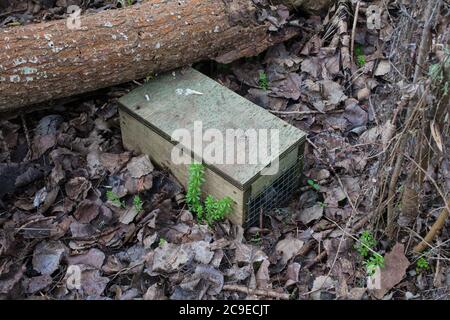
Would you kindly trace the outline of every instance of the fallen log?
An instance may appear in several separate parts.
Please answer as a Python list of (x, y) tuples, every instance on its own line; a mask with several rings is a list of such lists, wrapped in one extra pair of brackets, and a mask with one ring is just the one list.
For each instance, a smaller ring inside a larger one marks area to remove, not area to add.
[(250, 0), (195, 0), (185, 1), (151, 0), (119, 10), (110, 10), (92, 15), (81, 16), (79, 29), (69, 29), (66, 20), (61, 20), (3, 29), (0, 30), (0, 112), (15, 112), (28, 105), (88, 92), (122, 83), (206, 59), (214, 59), (224, 64), (239, 58), (256, 55), (275, 43), (279, 43), (299, 34), (299, 29), (292, 27), (281, 28), (276, 33), (267, 31), (270, 25), (268, 21), (258, 21), (257, 14), (258, 7)]

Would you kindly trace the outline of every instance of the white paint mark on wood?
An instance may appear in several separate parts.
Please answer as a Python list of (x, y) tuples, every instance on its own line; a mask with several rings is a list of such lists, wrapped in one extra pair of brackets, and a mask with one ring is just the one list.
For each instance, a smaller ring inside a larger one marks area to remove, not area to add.
[(37, 73), (37, 69), (35, 68), (27, 67), (23, 67), (22, 70), (22, 74), (27, 75), (33, 74)]
[(28, 61), (24, 58), (20, 57), (14, 60), (14, 66), (18, 66), (22, 64), (24, 64)]
[(16, 75), (12, 75), (11, 77), (10, 75), (10, 82), (11, 82), (15, 83), (20, 82), (21, 79), (20, 76)]

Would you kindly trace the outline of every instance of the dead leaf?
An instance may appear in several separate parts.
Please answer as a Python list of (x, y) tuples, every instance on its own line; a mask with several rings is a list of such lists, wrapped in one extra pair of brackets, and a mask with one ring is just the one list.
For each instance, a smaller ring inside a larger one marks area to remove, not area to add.
[(130, 224), (138, 214), (140, 212), (136, 209), (135, 205), (124, 210), (119, 219), (120, 222), (124, 224)]
[(271, 289), (269, 270), (270, 261), (268, 260), (264, 260), (261, 264), (256, 274), (256, 279), (257, 287), (260, 289)]
[(437, 146), (442, 153), (443, 151), (443, 143), (442, 136), (438, 127), (435, 121), (433, 120), (430, 124), (431, 133)]
[(171, 272), (176, 271), (193, 258), (194, 254), (192, 249), (189, 244), (184, 244), (178, 245), (176, 244), (166, 243), (161, 246), (155, 249), (154, 253), (155, 252), (153, 260), (152, 271), (157, 272)]
[(319, 219), (323, 216), (323, 210), (324, 212), (323, 206), (317, 204), (313, 206), (302, 210), (298, 215), (298, 217), (302, 223), (306, 225), (312, 221)]
[(300, 87), (302, 81), (300, 76), (296, 73), (289, 73), (286, 78), (286, 79), (274, 82), (271, 87), (271, 96), (280, 97), (288, 99), (298, 100), (301, 94)]
[(210, 245), (208, 242), (204, 241), (198, 241), (191, 243), (192, 250), (194, 251), (194, 259), (198, 262), (204, 264), (209, 264), (214, 256), (214, 252), (210, 250)]
[(255, 262), (262, 261), (267, 259), (267, 255), (259, 249), (254, 246), (241, 243), (236, 243), (235, 260), (238, 264), (251, 264)]
[(115, 174), (122, 168), (125, 163), (127, 163), (130, 157), (130, 153), (129, 152), (125, 152), (123, 153), (118, 154), (108, 153), (101, 153), (99, 157), (100, 162), (103, 167), (111, 174)]
[(324, 291), (331, 289), (335, 287), (336, 287), (336, 281), (331, 278), (332, 277), (323, 276), (319, 276), (314, 280), (313, 285), (312, 291), (311, 296), (313, 300), (320, 300), (321, 298), (321, 292)]
[(110, 280), (106, 277), (101, 277), (100, 271), (96, 270), (87, 270), (82, 272), (81, 279), (81, 288), (84, 294), (88, 297), (93, 298), (97, 298), (101, 296)]
[(374, 295), (377, 299), (381, 299), (387, 293), (397, 284), (402, 280), (406, 273), (406, 271), (410, 264), (404, 253), (404, 244), (398, 243), (391, 249), (393, 250), (385, 255), (385, 262), (384, 266), (380, 271), (380, 284), (381, 288), (373, 290)]
[(99, 213), (100, 205), (97, 203), (93, 201), (85, 199), (79, 205), (73, 215), (80, 223), (88, 223), (90, 222), (97, 217)]
[(96, 268), (100, 269), (102, 266), (105, 259), (105, 254), (100, 250), (96, 248), (91, 248), (86, 253), (78, 254), (80, 255), (69, 256), (67, 259), (68, 264), (71, 265), (75, 265), (82, 264), (90, 266)]
[(311, 75), (312, 77), (317, 78), (320, 68), (319, 62), (317, 57), (314, 57), (306, 59), (301, 63), (301, 70)]
[(326, 99), (325, 104), (331, 106), (335, 106), (339, 104), (340, 102), (344, 101), (348, 98), (347, 97), (344, 93), (342, 86), (335, 82), (330, 80), (323, 80), (318, 82), (323, 90), (323, 94), (325, 98)]
[(58, 269), (63, 253), (65, 253), (67, 249), (61, 241), (43, 241), (38, 244), (35, 249), (33, 255), (32, 261), (34, 270), (38, 271), (42, 274), (51, 274)]
[(295, 262), (288, 265), (286, 274), (287, 276), (287, 280), (285, 284), (285, 287), (295, 284), (299, 281), (299, 274), (301, 267), (301, 266), (299, 263)]
[(281, 263), (286, 264), (289, 260), (297, 255), (302, 247), (303, 247), (304, 242), (295, 238), (285, 238), (277, 243), (276, 248), (276, 252), (280, 254), (281, 254)]
[(127, 165), (127, 169), (133, 178), (139, 178), (143, 176), (147, 175), (153, 171), (154, 167), (151, 162), (148, 155), (140, 155), (142, 156), (135, 157), (130, 160)]
[(143, 297), (144, 300), (167, 300), (167, 298), (164, 294), (164, 291), (159, 287), (158, 283), (155, 283), (147, 289), (147, 290)]
[(50, 149), (56, 145), (56, 136), (53, 134), (47, 134), (45, 135), (39, 135), (34, 137), (32, 143), (33, 160), (40, 158), (46, 151)]
[(46, 288), (53, 282), (53, 280), (51, 276), (47, 274), (31, 278), (25, 279), (22, 284), (28, 294), (33, 294)]
[(22, 278), (23, 274), (26, 269), (26, 265), (16, 265), (18, 266), (13, 266), (9, 271), (9, 272), (2, 274), (0, 278), (0, 294), (8, 294), (14, 287)]
[(381, 76), (385, 75), (390, 72), (391, 68), (391, 66), (389, 60), (388, 60), (382, 59), (384, 60), (380, 60), (378, 64), (374, 73), (375, 76)]
[(346, 102), (347, 106), (345, 107), (345, 111), (343, 115), (345, 119), (347, 119), (351, 125), (349, 129), (353, 128), (367, 125), (368, 119), (368, 113), (360, 107), (358, 103), (354, 99), (350, 99), (353, 100), (347, 104), (347, 100)]
[(72, 200), (85, 199), (90, 188), (91, 188), (91, 184), (90, 181), (83, 177), (75, 177), (77, 178), (73, 178), (66, 183), (65, 188), (67, 196)]

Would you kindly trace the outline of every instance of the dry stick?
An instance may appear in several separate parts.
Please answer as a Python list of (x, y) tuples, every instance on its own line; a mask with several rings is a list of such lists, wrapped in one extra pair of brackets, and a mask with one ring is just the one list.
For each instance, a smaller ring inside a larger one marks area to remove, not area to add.
[(323, 260), (327, 255), (326, 249), (319, 254), (319, 255), (315, 257), (313, 261), (312, 261), (307, 264), (306, 263), (306, 268), (310, 268), (316, 264), (317, 263)]
[(30, 140), (29, 133), (25, 118), (22, 112), (20, 115), (20, 116), (22, 123), (25, 136), (28, 148), (28, 152), (27, 155), (32, 155), (31, 141)]
[[(395, 191), (400, 174), (404, 158), (403, 155), (403, 151), (406, 146), (406, 137), (402, 137), (401, 142), (400, 151), (398, 154), (393, 172), (391, 178), (388, 191), (387, 225), (386, 232), (389, 238), (392, 238), (395, 230), (394, 225), (394, 212), (393, 199), (395, 195)], [(431, 43), (430, 39), (431, 33), (431, 23), (434, 10), (433, 9), (434, 2), (430, 1), (427, 7), (425, 15), (425, 25), (421, 36), (421, 40), (413, 82), (413, 83), (417, 83), (418, 78), (420, 75), (421, 67), (425, 58), (426, 54)], [(408, 109), (406, 118), (408, 122), (412, 115), (412, 109)], [(439, 3), (437, 7), (441, 7)]]
[(427, 94), (430, 86), (427, 86), (421, 98), (418, 102), (414, 108), (409, 108), (407, 112), (406, 119), (406, 123), (403, 131), (402, 131), (400, 139), (394, 147), (394, 151), (398, 149), (396, 161), (389, 185), (388, 189), (387, 206), (387, 222), (386, 233), (388, 237), (392, 239), (395, 230), (394, 223), (394, 209), (393, 200), (395, 196), (397, 183), (400, 175), (403, 163), (404, 157), (404, 150), (406, 147), (406, 133), (414, 119), (417, 111), (421, 108), (423, 103), (425, 103), (425, 97)]
[(325, 112), (315, 111), (317, 110), (303, 111), (283, 111), (269, 110), (270, 112), (274, 114), (287, 115), (299, 115), (318, 114), (329, 114), (342, 113), (345, 111), (343, 110), (334, 110)]
[[(403, 205), (399, 216), (410, 220), (408, 221), (415, 220), (418, 214), (418, 210), (411, 210), (409, 204), (417, 206), (417, 200), (419, 196), (419, 192), (422, 188), (424, 175), (422, 170), (417, 170), (417, 168), (408, 173), (406, 181), (405, 190), (402, 195), (402, 200)], [(430, 119), (427, 115), (427, 111), (424, 111), (421, 118), (421, 128), (419, 131), (418, 143), (416, 144), (415, 157), (421, 168), (427, 168), (429, 160), (433, 154), (433, 150), (429, 141), (431, 137)], [(440, 4), (438, 3), (426, 24), (431, 24), (435, 12), (437, 12), (436, 16), (439, 16), (440, 8)], [(415, 78), (416, 82), (420, 74), (421, 64), (416, 65)], [(434, 115), (435, 119), (437, 110), (436, 103), (432, 105), (430, 113)], [(426, 50), (427, 53), (431, 42), (429, 38), (426, 45), (421, 50)], [(430, 33), (426, 35), (430, 38)]]
[(449, 215), (450, 211), (447, 209), (450, 204), (450, 196), (447, 201), (447, 207), (444, 207), (441, 212), (439, 216), (433, 225), (430, 230), (422, 241), (414, 247), (413, 251), (416, 253), (419, 253), (423, 251), (432, 242), (434, 238), (440, 230), (444, 227), (445, 223), (446, 220)]
[(354, 47), (354, 42), (356, 30), (357, 22), (360, 6), (360, 1), (358, 1), (356, 5), (355, 13), (353, 22), (351, 39), (350, 56), (353, 61)]
[(445, 223), (446, 219), (449, 215), (450, 211), (450, 197), (446, 200), (446, 199), (442, 191), (441, 191), (434, 178), (431, 177), (415, 160), (411, 158), (407, 155), (404, 156), (414, 163), (431, 181), (442, 198), (446, 201), (445, 205), (438, 218), (428, 233), (425, 237), (413, 250), (418, 253), (422, 251), (429, 245), (436, 235), (443, 227)]
[[(435, 2), (433, 1), (429, 1), (426, 11), (425, 16), (425, 23), (421, 38), (421, 42), (419, 48), (415, 70), (413, 81), (413, 83), (416, 83), (420, 75), (423, 68), (424, 61), (428, 52), (428, 50), (431, 44), (430, 38), (431, 34), (431, 29), (433, 18), (434, 10), (440, 8), (440, 1)], [(435, 9), (432, 8), (436, 5)]]
[(256, 295), (279, 299), (284, 300), (288, 300), (290, 299), (290, 295), (285, 293), (280, 293), (272, 290), (254, 289), (249, 288), (241, 285), (224, 285), (223, 288), (224, 291), (234, 291), (244, 293), (250, 295)]

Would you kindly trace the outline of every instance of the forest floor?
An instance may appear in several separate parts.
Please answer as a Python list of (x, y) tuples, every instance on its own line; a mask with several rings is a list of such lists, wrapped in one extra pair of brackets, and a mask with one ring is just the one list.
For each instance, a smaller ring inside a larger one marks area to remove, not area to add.
[[(275, 299), (448, 299), (450, 292), (450, 250), (448, 221), (422, 253), (413, 253), (413, 247), (419, 243), (445, 208), (450, 188), (449, 135), (448, 115), (443, 125), (433, 125), (429, 143), (435, 152), (425, 167), (427, 174), (420, 191), (420, 202), (414, 209), (417, 214), (409, 225), (397, 226), (393, 235), (386, 232), (386, 208), (390, 200), (398, 217), (403, 215), (401, 196), (414, 161), (405, 161), (394, 189), (394, 199), (385, 199), (386, 178), (393, 171), (392, 150), (406, 129), (407, 108), (399, 108), (406, 99), (412, 108), (427, 82), (427, 71), (423, 72), (423, 82), (411, 81), (422, 32), (425, 10), (411, 1), (381, 1), (352, 3), (340, 0), (325, 17), (313, 16), (299, 19), (304, 31), (301, 37), (271, 48), (259, 56), (224, 65), (209, 62), (197, 63), (194, 67), (308, 134), (305, 150), (304, 173), (299, 189), (285, 206), (266, 213), (262, 224), (245, 230), (226, 221), (209, 226), (197, 223), (196, 218), (178, 198), (181, 188), (169, 173), (154, 167), (147, 156), (133, 153), (123, 149), (117, 109), (117, 99), (147, 81), (142, 79), (87, 95), (55, 107), (0, 121), (0, 297), (38, 299)], [(54, 1), (48, 7), (17, 2), (0, 14), (0, 28), (64, 17), (67, 4), (83, 5), (86, 1)], [(447, 59), (440, 44), (448, 48), (448, 4), (444, 3), (434, 19), (429, 59), (436, 64)], [(381, 7), (380, 25), (372, 30), (367, 18), (369, 4)], [(115, 9), (117, 1), (97, 1), (83, 9), (90, 11)], [(378, 264), (382, 266), (375, 274), (381, 276), (380, 287), (368, 288), (368, 276)], [(74, 288), (71, 282), (75, 265), (81, 273), (81, 289)], [(412, 139), (405, 152), (408, 160), (415, 154)]]

